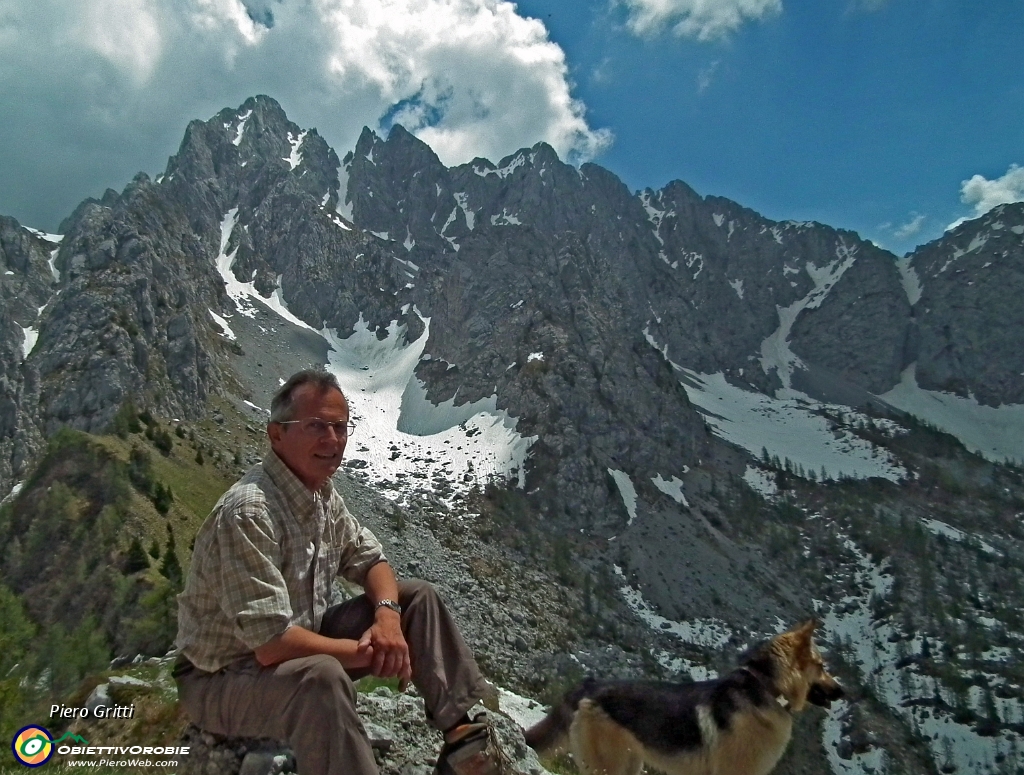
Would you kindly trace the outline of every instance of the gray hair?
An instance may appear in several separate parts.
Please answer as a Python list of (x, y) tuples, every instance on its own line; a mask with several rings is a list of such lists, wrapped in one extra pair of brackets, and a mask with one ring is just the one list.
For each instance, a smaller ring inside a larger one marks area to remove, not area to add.
[(295, 390), (303, 385), (310, 384), (316, 387), (318, 395), (322, 396), (330, 390), (336, 390), (344, 396), (343, 392), (334, 374), (323, 370), (307, 369), (293, 374), (279, 389), (274, 395), (271, 402), (271, 411), (269, 423), (282, 422), (293, 419), (294, 404), (293, 397)]

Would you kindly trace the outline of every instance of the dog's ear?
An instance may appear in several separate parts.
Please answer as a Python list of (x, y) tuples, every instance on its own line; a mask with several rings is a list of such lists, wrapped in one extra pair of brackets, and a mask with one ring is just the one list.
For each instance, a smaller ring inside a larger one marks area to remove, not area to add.
[(818, 624), (816, 620), (812, 618), (807, 620), (789, 631), (791, 647), (793, 656), (800, 660), (809, 658), (811, 654), (814, 632)]
[(809, 641), (813, 636), (814, 632), (820, 624), (815, 618), (810, 618), (801, 624), (796, 628), (795, 632)]

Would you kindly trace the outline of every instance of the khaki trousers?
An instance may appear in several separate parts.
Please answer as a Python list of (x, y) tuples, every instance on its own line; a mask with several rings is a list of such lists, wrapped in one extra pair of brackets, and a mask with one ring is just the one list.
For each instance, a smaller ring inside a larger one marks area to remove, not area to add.
[[(186, 664), (175, 671), (180, 701), (190, 718), (203, 730), (226, 736), (267, 737), (288, 742), (295, 754), (300, 775), (377, 775), (378, 771), (370, 744), (356, 710), (356, 691), (352, 682), (369, 673), (365, 670), (347, 672), (334, 657), (319, 655), (289, 660), (270, 667), (261, 667), (254, 658), (236, 662), (213, 674)], [(413, 681), (424, 698), (428, 722), (441, 731), (456, 725), (468, 709), (484, 696), (485, 682), (452, 617), (429, 583), (417, 580), (399, 582), (399, 604), (403, 607), (401, 626), (411, 651)], [(319, 633), (328, 637), (357, 639), (373, 624), (374, 609), (364, 595), (327, 609)]]

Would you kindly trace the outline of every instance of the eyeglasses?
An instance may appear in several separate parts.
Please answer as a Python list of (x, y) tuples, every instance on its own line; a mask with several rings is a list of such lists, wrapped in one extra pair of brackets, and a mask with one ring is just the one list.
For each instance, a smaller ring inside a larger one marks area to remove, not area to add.
[(315, 417), (300, 420), (278, 421), (280, 425), (298, 424), (303, 433), (320, 438), (326, 437), (329, 429), (333, 429), (335, 436), (339, 439), (344, 439), (351, 435), (357, 426), (352, 422), (331, 422)]

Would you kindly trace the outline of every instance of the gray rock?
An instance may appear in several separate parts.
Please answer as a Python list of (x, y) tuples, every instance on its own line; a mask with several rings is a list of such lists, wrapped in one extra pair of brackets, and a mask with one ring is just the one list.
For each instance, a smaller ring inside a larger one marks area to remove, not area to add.
[(296, 772), (294, 757), (288, 749), (280, 750), (269, 749), (265, 750), (250, 751), (244, 755), (239, 771), (239, 775), (279, 775), (284, 772)]
[(365, 722), (364, 728), (369, 739), (372, 747), (382, 752), (386, 752), (390, 750), (394, 743), (393, 735), (390, 730), (371, 722)]
[(113, 676), (109, 678), (109, 683), (118, 686), (127, 686), (144, 687), (148, 688), (154, 686), (151, 682), (128, 675), (121, 675), (119, 676)]
[(95, 710), (100, 707), (113, 707), (114, 703), (109, 693), (110, 689), (109, 683), (104, 683), (95, 687), (86, 701), (85, 707), (89, 710), (90, 714), (94, 714)]

